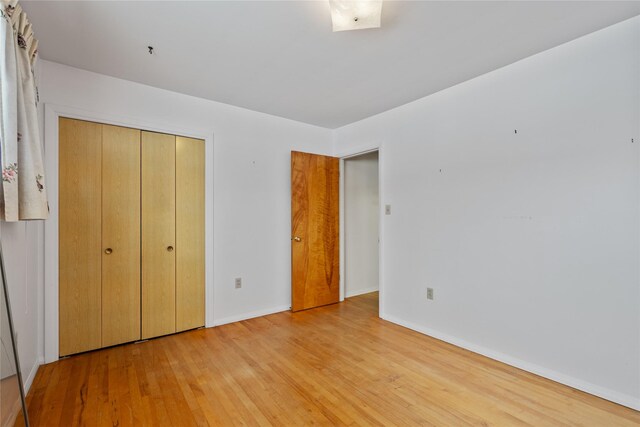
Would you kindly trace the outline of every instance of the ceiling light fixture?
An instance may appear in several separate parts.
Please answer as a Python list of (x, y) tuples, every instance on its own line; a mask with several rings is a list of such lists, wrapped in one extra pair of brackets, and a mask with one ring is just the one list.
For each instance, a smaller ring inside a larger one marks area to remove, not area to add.
[(381, 16), (382, 0), (329, 0), (334, 32), (341, 31), (362, 29), (375, 28), (380, 28)]

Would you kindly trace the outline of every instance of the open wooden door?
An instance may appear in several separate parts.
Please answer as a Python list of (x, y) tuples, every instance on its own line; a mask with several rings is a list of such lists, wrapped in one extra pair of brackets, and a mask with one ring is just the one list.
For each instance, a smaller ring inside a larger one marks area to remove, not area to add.
[(331, 157), (299, 152), (291, 152), (292, 234), (292, 312), (339, 302), (339, 159)]

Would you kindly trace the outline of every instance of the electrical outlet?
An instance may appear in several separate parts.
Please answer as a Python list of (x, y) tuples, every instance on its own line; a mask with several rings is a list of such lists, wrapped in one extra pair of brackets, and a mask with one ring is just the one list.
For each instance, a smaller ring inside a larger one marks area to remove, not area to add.
[(385, 215), (391, 215), (391, 205), (387, 204), (386, 206), (385, 204)]
[(235, 288), (238, 289), (242, 288), (242, 279), (240, 278), (235, 278)]
[(429, 300), (433, 300), (434, 298), (434, 292), (433, 288), (427, 288), (427, 299)]

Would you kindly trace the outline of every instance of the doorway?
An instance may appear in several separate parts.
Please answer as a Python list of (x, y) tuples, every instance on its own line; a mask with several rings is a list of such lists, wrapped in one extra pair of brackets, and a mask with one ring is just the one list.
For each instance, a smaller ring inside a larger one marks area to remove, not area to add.
[(344, 242), (344, 297), (347, 298), (379, 291), (379, 252), (380, 236), (379, 232), (380, 208), (379, 169), (379, 153), (378, 150), (343, 159), (343, 197), (344, 209), (343, 214)]

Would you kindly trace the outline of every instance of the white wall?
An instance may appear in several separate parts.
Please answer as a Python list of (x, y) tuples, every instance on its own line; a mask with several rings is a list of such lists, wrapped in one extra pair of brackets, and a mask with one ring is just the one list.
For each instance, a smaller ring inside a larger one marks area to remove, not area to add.
[[(362, 146), (383, 146), (381, 204), (392, 204), (392, 216), (383, 216), (383, 272), (381, 288), (385, 318), (630, 406), (640, 409), (640, 208), (639, 204), (640, 90), (640, 16), (416, 101), (335, 131), (335, 153), (353, 151)], [(426, 287), (435, 287), (435, 301), (426, 300)]]
[[(168, 123), (184, 129), (210, 129), (214, 136), (214, 316), (217, 324), (231, 317), (245, 316), (257, 311), (284, 309), (290, 307), (290, 150), (296, 150), (326, 154), (331, 151), (331, 134), (329, 130), (247, 110), (80, 70), (50, 62), (43, 61), (40, 92), (41, 102), (67, 106), (88, 111), (130, 117), (141, 122)], [(234, 277), (243, 277), (243, 289), (234, 289)]]
[(345, 259), (345, 296), (349, 297), (366, 293), (377, 291), (379, 286), (378, 241), (379, 212), (378, 171), (378, 151), (344, 159), (344, 177)]
[[(80, 70), (41, 60), (40, 89), (41, 105), (54, 104), (104, 116), (125, 117), (140, 123), (167, 123), (182, 129), (210, 130), (214, 137), (214, 323), (219, 324), (264, 313), (289, 309), (290, 303), (290, 151), (295, 150), (328, 154), (331, 150), (331, 131), (293, 121)], [(43, 234), (39, 224), (2, 224), (2, 240), (10, 276), (11, 293), (17, 313), (19, 307), (26, 313), (17, 318), (24, 372), (42, 362), (42, 316), (38, 314), (38, 297), (43, 291), (42, 276), (43, 261), (38, 249), (42, 247)], [(243, 277), (243, 289), (234, 288), (234, 277)], [(45, 139), (45, 157), (48, 144)]]
[[(42, 308), (40, 294), (42, 283), (42, 252), (38, 248), (38, 239), (42, 237), (41, 227), (42, 221), (31, 221), (27, 222), (12, 223), (0, 222), (0, 235), (5, 265), (13, 319), (18, 341), (18, 350), (23, 379), (27, 385), (31, 384), (41, 360), (40, 355), (43, 348), (40, 344), (42, 320), (41, 312)], [(0, 301), (3, 306), (5, 301)]]

